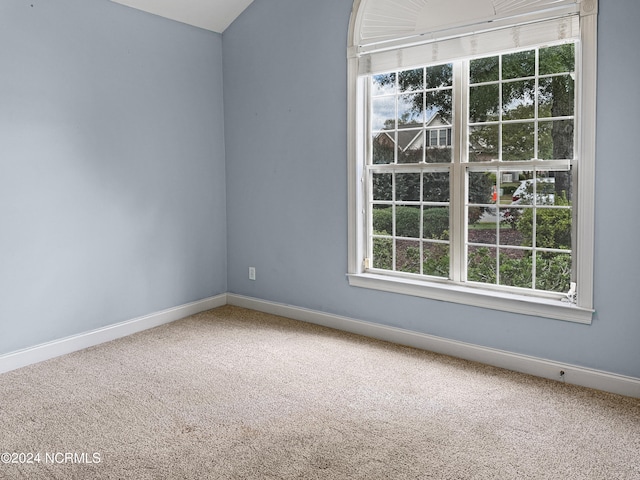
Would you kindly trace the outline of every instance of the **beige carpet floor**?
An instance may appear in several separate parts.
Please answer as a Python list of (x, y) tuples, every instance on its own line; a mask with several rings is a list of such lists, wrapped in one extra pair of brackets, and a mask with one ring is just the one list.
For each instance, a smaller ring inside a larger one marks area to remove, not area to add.
[(567, 385), (230, 306), (226, 306), (138, 334), (15, 371), (0, 375), (0, 479), (529, 479), (640, 479), (640, 400)]

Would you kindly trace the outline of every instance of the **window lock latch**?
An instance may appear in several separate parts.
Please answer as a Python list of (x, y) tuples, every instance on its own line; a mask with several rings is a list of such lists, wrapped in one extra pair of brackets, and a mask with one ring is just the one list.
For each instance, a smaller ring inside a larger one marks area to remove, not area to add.
[(575, 304), (577, 303), (577, 293), (576, 284), (575, 282), (571, 282), (569, 291), (565, 294), (565, 298), (564, 300), (570, 303)]

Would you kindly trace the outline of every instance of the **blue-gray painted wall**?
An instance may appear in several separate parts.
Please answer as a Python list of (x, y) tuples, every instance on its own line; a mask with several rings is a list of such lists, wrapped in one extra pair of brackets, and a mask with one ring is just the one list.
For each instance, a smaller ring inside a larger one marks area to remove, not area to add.
[[(638, 0), (600, 0), (596, 211), (595, 306), (597, 310), (591, 326), (526, 316), (350, 287), (345, 276), (347, 268), (346, 51), (348, 23), (353, 0), (257, 0), (223, 33), (223, 59), (227, 180), (228, 256), (228, 288), (230, 292), (394, 326), (485, 346), (632, 376), (640, 377), (640, 217), (635, 208), (640, 178), (640, 157), (638, 135), (640, 131), (639, 96), (640, 63), (636, 61), (640, 32), (636, 25), (640, 12)], [(257, 281), (248, 280), (247, 267), (256, 266)]]
[(0, 0), (0, 354), (101, 327), (226, 292), (226, 212), (222, 78), (222, 36), (134, 10), (106, 0)]

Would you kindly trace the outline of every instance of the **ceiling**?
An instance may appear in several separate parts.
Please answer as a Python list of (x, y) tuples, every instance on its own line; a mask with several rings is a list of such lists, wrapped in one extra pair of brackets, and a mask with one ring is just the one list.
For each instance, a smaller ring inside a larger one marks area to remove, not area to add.
[(111, 0), (113, 1), (140, 10), (201, 28), (221, 33), (242, 13), (253, 0)]

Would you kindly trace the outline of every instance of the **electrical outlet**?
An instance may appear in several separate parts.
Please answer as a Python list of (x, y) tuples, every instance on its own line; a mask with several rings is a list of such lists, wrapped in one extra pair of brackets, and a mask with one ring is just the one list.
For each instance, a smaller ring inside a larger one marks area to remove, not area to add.
[(256, 271), (255, 267), (249, 267), (249, 279), (252, 280), (256, 280)]

